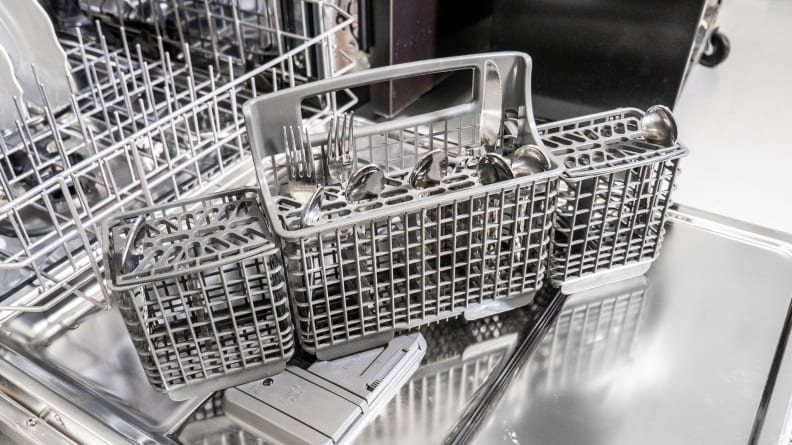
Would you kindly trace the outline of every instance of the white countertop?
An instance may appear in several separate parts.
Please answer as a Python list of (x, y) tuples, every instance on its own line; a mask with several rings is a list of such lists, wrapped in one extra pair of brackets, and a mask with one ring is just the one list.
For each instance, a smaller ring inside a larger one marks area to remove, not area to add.
[(731, 54), (722, 64), (714, 68), (694, 67), (675, 110), (680, 130), (680, 139), (690, 147), (691, 155), (683, 161), (675, 201), (782, 231), (792, 232), (792, 116), (789, 105), (792, 101), (792, 0), (725, 0), (716, 23), (731, 41)]

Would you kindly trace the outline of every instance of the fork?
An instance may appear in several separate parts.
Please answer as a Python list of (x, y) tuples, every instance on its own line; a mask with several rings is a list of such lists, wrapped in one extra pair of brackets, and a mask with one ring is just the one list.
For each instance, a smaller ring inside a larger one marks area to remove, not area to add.
[(325, 165), (326, 169), (325, 180), (326, 184), (331, 181), (345, 185), (351, 175), (357, 169), (357, 156), (355, 152), (354, 141), (354, 115), (345, 113), (331, 120), (327, 143), (327, 153), (325, 153)]
[(314, 185), (316, 182), (313, 158), (313, 154), (307, 129), (298, 130), (295, 134), (295, 128), (291, 126), (283, 126), (283, 132), (286, 151), (287, 164), (289, 179), (294, 182)]

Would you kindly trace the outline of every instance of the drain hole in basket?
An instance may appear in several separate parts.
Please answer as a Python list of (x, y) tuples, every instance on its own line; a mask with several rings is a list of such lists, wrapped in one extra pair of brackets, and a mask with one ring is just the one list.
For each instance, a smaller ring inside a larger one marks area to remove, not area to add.
[(421, 193), (421, 196), (431, 196), (438, 195), (443, 193), (447, 190), (446, 189), (442, 187), (438, 188), (425, 191)]
[(570, 157), (565, 160), (564, 164), (566, 168), (572, 168), (576, 167), (577, 164), (574, 157)]
[(335, 201), (337, 202), (332, 202), (324, 205), (322, 206), (322, 210), (331, 211), (339, 209), (346, 207), (347, 203), (343, 201)]
[(410, 195), (404, 195), (397, 198), (387, 201), (386, 202), (387, 205), (393, 205), (410, 201), (414, 198)]
[(595, 140), (599, 139), (599, 135), (593, 130), (591, 129), (587, 129), (583, 131), (583, 133), (587, 138), (591, 140)]
[(446, 184), (451, 184), (469, 179), (467, 175), (461, 174), (463, 175), (455, 175), (444, 178), (442, 182)]
[(383, 203), (382, 202), (374, 201), (375, 202), (368, 203), (364, 205), (359, 206), (354, 210), (357, 212), (363, 212), (376, 209), (382, 207)]
[(576, 148), (577, 151), (582, 152), (590, 150), (599, 146), (599, 144), (593, 143), (589, 143), (587, 144), (583, 144), (577, 147)]
[(385, 198), (387, 198), (400, 195), (407, 193), (407, 189), (402, 187), (394, 189), (383, 191), (380, 195), (380, 197)]
[(626, 127), (629, 131), (638, 131), (639, 128), (638, 123), (636, 120), (631, 120), (627, 122)]
[(611, 127), (608, 125), (606, 125), (601, 128), (600, 132), (603, 137), (608, 137), (612, 136), (613, 133)]
[(452, 185), (454, 186), (450, 186), (449, 185), (448, 190), (453, 191), (463, 189), (470, 187), (471, 187), (475, 184), (471, 181), (467, 181), (457, 184)]
[(554, 155), (559, 156), (565, 156), (574, 153), (574, 149), (568, 148), (564, 148), (566, 149), (554, 150), (553, 153)]
[(351, 209), (344, 208), (340, 210), (335, 212), (331, 212), (326, 216), (330, 219), (334, 218), (335, 217), (341, 217), (349, 215), (351, 213)]

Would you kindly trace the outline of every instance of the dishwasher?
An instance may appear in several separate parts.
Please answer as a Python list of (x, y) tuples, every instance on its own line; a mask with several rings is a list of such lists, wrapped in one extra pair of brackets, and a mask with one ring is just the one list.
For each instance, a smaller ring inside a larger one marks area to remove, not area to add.
[[(282, 443), (705, 443), (779, 443), (789, 437), (788, 407), (792, 392), (788, 360), (792, 237), (676, 204), (671, 197), (689, 149), (680, 141), (672, 111), (660, 105), (645, 110), (623, 107), (555, 122), (538, 120), (531, 107), (531, 56), (514, 52), (482, 53), (372, 68), (356, 40), (361, 2), (312, 0), (82, 0), (0, 5), (0, 87), (7, 102), (0, 109), (0, 275), (0, 443), (70, 444), (83, 443), (249, 444)], [(393, 117), (377, 116), (366, 103), (369, 88), (421, 76), (435, 87)]]

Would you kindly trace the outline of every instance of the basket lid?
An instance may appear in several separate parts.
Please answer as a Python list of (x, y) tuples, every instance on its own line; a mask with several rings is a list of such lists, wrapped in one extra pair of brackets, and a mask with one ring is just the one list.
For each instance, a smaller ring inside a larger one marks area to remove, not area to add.
[(538, 130), (545, 147), (562, 162), (565, 168), (564, 176), (571, 178), (590, 176), (631, 168), (684, 156), (688, 151), (684, 145), (677, 143), (665, 146), (650, 142), (642, 138), (640, 129), (643, 111), (628, 108), (615, 110), (540, 126)]
[(184, 273), (241, 260), (269, 249), (275, 249), (261, 208), (257, 189), (239, 189), (231, 191), (142, 209), (115, 216), (107, 224), (106, 232), (109, 237), (106, 255), (112, 288), (126, 287), (171, 277)]

